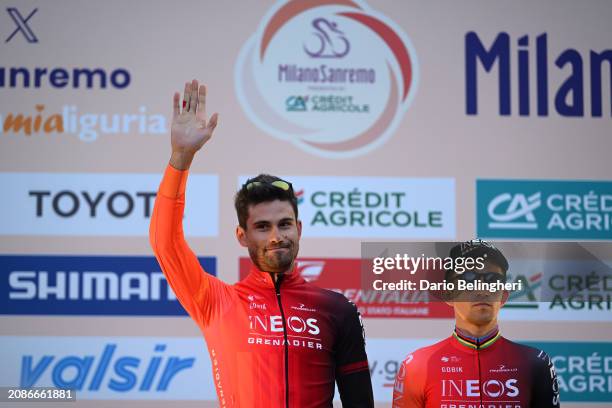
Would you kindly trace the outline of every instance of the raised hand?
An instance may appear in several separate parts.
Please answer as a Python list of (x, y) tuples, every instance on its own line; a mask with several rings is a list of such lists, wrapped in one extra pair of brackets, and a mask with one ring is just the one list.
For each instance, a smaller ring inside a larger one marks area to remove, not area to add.
[(211, 138), (218, 121), (218, 113), (213, 114), (209, 120), (207, 120), (206, 113), (206, 89), (205, 85), (199, 85), (197, 79), (185, 84), (185, 90), (181, 109), (180, 103), (180, 95), (178, 92), (174, 94), (173, 101), (173, 116), (171, 130), (171, 135), (172, 157), (170, 162), (174, 167), (182, 170), (188, 168), (196, 152)]

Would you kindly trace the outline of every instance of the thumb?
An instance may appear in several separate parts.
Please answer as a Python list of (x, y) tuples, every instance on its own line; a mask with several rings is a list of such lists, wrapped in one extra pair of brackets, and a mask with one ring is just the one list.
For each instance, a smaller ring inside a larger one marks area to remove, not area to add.
[(208, 130), (211, 132), (215, 129), (218, 123), (218, 113), (214, 113), (211, 117), (207, 125)]

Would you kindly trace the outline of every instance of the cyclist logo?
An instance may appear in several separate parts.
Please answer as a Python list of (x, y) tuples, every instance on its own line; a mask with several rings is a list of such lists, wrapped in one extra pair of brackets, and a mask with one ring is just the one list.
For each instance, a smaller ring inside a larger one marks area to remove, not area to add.
[(311, 58), (342, 58), (347, 55), (350, 49), (350, 44), (343, 32), (338, 29), (338, 24), (324, 18), (317, 18), (312, 22), (312, 26), (317, 30), (313, 34), (318, 40), (318, 49), (315, 51), (310, 51), (306, 45), (304, 45), (304, 50)]

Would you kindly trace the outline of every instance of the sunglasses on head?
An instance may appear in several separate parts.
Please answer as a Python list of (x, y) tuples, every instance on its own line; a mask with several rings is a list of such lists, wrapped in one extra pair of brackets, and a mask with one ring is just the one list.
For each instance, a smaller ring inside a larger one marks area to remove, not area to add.
[(284, 190), (282, 191), (287, 191), (292, 190), (292, 184), (289, 182), (282, 180), (279, 179), (271, 182), (257, 181), (247, 181), (244, 186), (247, 190), (251, 190), (251, 189), (261, 185), (271, 185), (278, 188)]

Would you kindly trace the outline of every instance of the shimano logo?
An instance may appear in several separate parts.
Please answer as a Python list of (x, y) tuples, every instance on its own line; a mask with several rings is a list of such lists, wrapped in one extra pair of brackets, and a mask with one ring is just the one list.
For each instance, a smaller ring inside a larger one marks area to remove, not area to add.
[(130, 84), (131, 80), (131, 76), (128, 70), (123, 68), (117, 68), (110, 71), (100, 68), (89, 68), (37, 67), (32, 68), (24, 67), (0, 67), (0, 88), (43, 88), (48, 87), (60, 89), (66, 88), (81, 89), (104, 89), (108, 88), (123, 89), (127, 88)]
[(101, 352), (84, 355), (69, 355), (61, 357), (46, 354), (39, 358), (34, 355), (26, 355), (22, 357), (20, 383), (20, 387), (27, 388), (37, 386), (39, 381), (43, 378), (50, 377), (54, 386), (58, 388), (70, 388), (78, 390), (97, 391), (103, 392), (108, 391), (124, 393), (130, 391), (167, 391), (171, 382), (178, 373), (193, 367), (196, 358), (182, 358), (175, 356), (164, 356), (167, 345), (163, 344), (155, 345), (152, 358), (148, 359), (131, 355), (119, 355), (117, 344), (107, 343)]
[(162, 300), (175, 301), (176, 297), (161, 272), (128, 272), (120, 273), (108, 271), (58, 271), (54, 272), (29, 270), (31, 271), (11, 271), (8, 278), (9, 286), (9, 300), (46, 300), (52, 298), (60, 300), (107, 300), (122, 301), (135, 299), (142, 301), (157, 301)]
[(519, 193), (517, 194), (504, 193), (497, 196), (491, 200), (487, 208), (488, 215), (492, 221), (488, 223), (490, 229), (514, 229), (531, 230), (539, 228), (534, 213), (534, 211), (542, 205), (541, 194), (542, 193), (538, 192), (528, 196)]
[(490, 369), (489, 372), (494, 373), (501, 373), (518, 372), (518, 368), (508, 368), (504, 365), (499, 365), (499, 367), (494, 369)]
[(309, 308), (305, 307), (305, 305), (301, 303), (300, 302), (299, 306), (291, 306), (291, 309), (301, 311), (316, 312), (316, 309)]
[(460, 357), (454, 356), (442, 356), (440, 360), (442, 363), (446, 363), (450, 362), (455, 363), (459, 362), (461, 359)]

